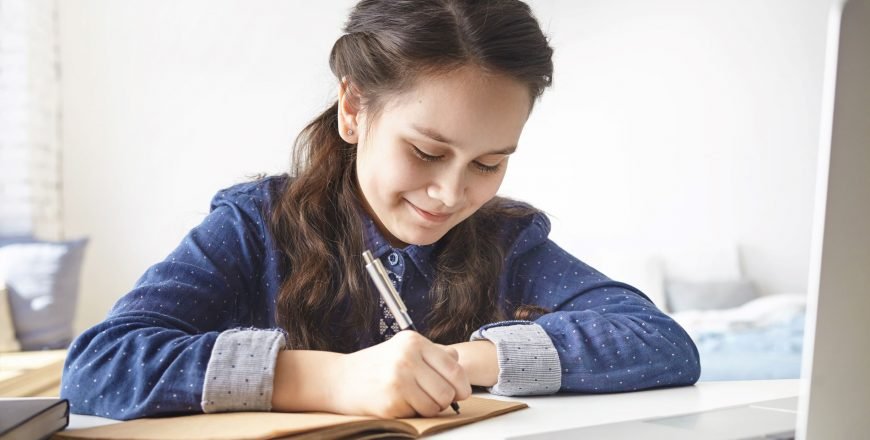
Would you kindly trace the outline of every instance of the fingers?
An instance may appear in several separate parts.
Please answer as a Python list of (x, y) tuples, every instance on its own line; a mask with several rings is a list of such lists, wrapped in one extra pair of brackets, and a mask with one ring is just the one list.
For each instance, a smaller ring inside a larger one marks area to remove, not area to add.
[[(425, 396), (427, 401), (424, 408), (425, 412), (418, 410), (419, 414), (426, 417), (430, 417), (435, 416), (449, 407), (450, 403), (454, 401), (456, 395), (456, 391), (451, 383), (446, 380), (437, 372), (425, 364), (418, 371), (415, 377), (418, 388), (422, 391)], [(411, 405), (416, 407), (416, 402)]]
[[(471, 394), (471, 386), (465, 371), (458, 363), (458, 352), (451, 347), (433, 345), (430, 349), (424, 349), (422, 352), (424, 362), (428, 365), (445, 381), (453, 388), (453, 395), (450, 400), (445, 403), (448, 405), (454, 400), (463, 400), (468, 398)], [(441, 402), (442, 391), (438, 389), (432, 389), (434, 399)]]
[(425, 417), (435, 417), (451, 402), (440, 403), (435, 396), (441, 396), (441, 400), (452, 399), (454, 392), (452, 386), (448, 383), (423, 360), (422, 351), (432, 349), (433, 343), (424, 337), (415, 332), (401, 332), (390, 340), (403, 348), (405, 360), (395, 364), (396, 369), (392, 370), (393, 383), (388, 387), (397, 393), (398, 399), (393, 400), (386, 410), (388, 417), (412, 417), (416, 414)]
[[(452, 400), (453, 389), (436, 373), (427, 367), (421, 369), (416, 373), (415, 378), (416, 382), (409, 391), (405, 392), (405, 398), (407, 402), (414, 410), (419, 415), (425, 417), (433, 417), (438, 415), (447, 407)], [(441, 397), (441, 402), (432, 395), (438, 396), (440, 392)], [(445, 395), (448, 396), (446, 403), (442, 403)]]
[(394, 401), (383, 410), (391, 417), (406, 417), (409, 409), (424, 417), (435, 417), (450, 406), (451, 402), (467, 398), (471, 393), (471, 386), (464, 370), (458, 362), (459, 353), (452, 347), (435, 344), (416, 332), (400, 332), (384, 344), (393, 346), (404, 360), (398, 361), (387, 375), (393, 376), (393, 383), (387, 387), (396, 393), (401, 402)]

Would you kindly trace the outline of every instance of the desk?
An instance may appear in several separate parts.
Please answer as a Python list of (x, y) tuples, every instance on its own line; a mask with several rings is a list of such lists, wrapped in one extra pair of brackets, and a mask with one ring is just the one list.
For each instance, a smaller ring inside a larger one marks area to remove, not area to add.
[(559, 395), (535, 397), (509, 398), (498, 396), (491, 397), (507, 400), (519, 400), (529, 404), (528, 408), (428, 437), (434, 439), (495, 439), (586, 426), (675, 415), (744, 404), (759, 401), (798, 396), (800, 379), (787, 380), (700, 382), (694, 386), (616, 394), (592, 395)]
[[(519, 435), (577, 427), (682, 414), (755, 402), (797, 396), (799, 392), (800, 380), (794, 380), (700, 382), (694, 386), (616, 394), (594, 395), (562, 395), (514, 398), (482, 394), (482, 396), (507, 400), (519, 400), (528, 404), (529, 408), (447, 431), (427, 438), (438, 439), (496, 439)], [(70, 428), (81, 428), (115, 422), (108, 419), (73, 414), (70, 418)]]
[(46, 397), (59, 395), (59, 390), (66, 350), (46, 350), (42, 351), (27, 351), (0, 353), (0, 397)]

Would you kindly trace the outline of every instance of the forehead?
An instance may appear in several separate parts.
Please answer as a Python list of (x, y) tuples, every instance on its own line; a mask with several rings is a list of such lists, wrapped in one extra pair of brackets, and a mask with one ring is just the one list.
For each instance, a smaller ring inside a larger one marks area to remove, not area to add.
[(385, 106), (379, 121), (385, 126), (403, 133), (415, 134), (413, 127), (424, 128), (438, 133), (453, 142), (452, 147), (477, 151), (489, 151), (516, 145), (530, 111), (532, 100), (527, 87), (518, 81), (502, 75), (486, 73), (477, 68), (467, 67), (444, 74), (422, 76), (411, 89), (391, 99)]

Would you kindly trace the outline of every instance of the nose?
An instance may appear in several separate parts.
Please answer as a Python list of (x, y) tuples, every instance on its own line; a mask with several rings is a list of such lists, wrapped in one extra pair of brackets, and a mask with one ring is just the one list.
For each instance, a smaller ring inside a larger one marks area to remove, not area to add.
[(466, 177), (464, 170), (445, 170), (429, 185), (427, 193), (430, 197), (440, 201), (446, 208), (453, 208), (457, 206), (464, 200), (467, 187)]

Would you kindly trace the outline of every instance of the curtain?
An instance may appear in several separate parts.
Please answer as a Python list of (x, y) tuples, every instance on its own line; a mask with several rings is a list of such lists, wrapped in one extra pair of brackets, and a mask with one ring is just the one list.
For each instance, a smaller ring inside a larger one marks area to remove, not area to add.
[(60, 128), (60, 78), (56, 0), (0, 0), (0, 237), (23, 236), (45, 239), (58, 239), (62, 236)]

